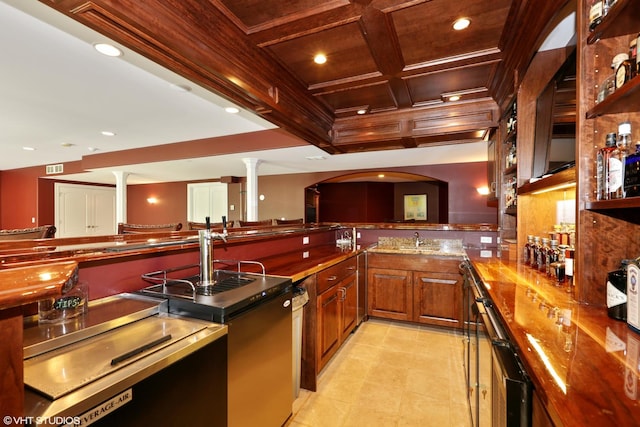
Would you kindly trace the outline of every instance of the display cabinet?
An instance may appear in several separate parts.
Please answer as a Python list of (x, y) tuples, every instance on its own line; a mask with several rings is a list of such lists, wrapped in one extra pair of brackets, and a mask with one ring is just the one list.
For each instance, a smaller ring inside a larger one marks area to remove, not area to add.
[(501, 172), (500, 184), (499, 189), (500, 193), (499, 198), (499, 224), (501, 231), (501, 239), (507, 240), (516, 238), (517, 214), (517, 189), (518, 185), (517, 166), (518, 151), (517, 148), (517, 101), (513, 100), (509, 107), (501, 119), (499, 126), (499, 135), (500, 141), (496, 164)]
[(578, 61), (581, 74), (579, 79), (580, 95), (578, 115), (579, 143), (578, 148), (579, 170), (577, 179), (578, 219), (578, 246), (576, 252), (576, 297), (579, 301), (595, 305), (604, 306), (606, 299), (606, 275), (608, 271), (617, 269), (622, 259), (640, 257), (640, 198), (596, 201), (596, 173), (595, 154), (597, 149), (604, 145), (606, 133), (617, 132), (619, 122), (630, 121), (632, 129), (632, 141), (640, 140), (640, 77), (636, 76), (597, 104), (597, 94), (606, 77), (612, 73), (611, 66), (612, 59), (616, 54), (628, 52), (630, 39), (640, 33), (640, 0), (617, 0), (593, 32), (589, 32), (588, 25), (589, 1), (578, 1), (578, 50), (581, 54)]

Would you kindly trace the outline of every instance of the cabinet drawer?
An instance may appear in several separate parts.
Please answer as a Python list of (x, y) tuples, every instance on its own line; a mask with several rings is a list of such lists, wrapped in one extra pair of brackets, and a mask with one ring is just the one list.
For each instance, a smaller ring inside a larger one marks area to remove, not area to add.
[(317, 273), (317, 293), (320, 294), (345, 278), (357, 271), (357, 261), (356, 257), (352, 257)]

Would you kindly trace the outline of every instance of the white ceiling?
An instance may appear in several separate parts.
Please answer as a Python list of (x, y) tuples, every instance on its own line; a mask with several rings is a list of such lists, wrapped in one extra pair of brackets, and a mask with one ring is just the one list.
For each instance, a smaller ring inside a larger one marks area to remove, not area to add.
[[(125, 54), (117, 59), (98, 54), (93, 48), (94, 43), (109, 40), (35, 0), (0, 0), (0, 50), (3, 64), (0, 68), (0, 144), (3, 154), (0, 158), (0, 171), (79, 160), (92, 154), (271, 129), (273, 125), (250, 112), (231, 115), (223, 111), (229, 102), (121, 46)], [(487, 161), (486, 142), (331, 156), (312, 145), (300, 147), (193, 159), (109, 168), (76, 175), (65, 175), (64, 179), (115, 184), (114, 170), (129, 172), (128, 184), (209, 179), (223, 176), (246, 176), (245, 157), (259, 158), (261, 162), (258, 173), (263, 175), (394, 167), (444, 163)], [(188, 92), (176, 91), (171, 85), (185, 85), (192, 89)], [(111, 137), (100, 135), (104, 129), (117, 134)], [(322, 155), (325, 160), (307, 160)], [(22, 147), (31, 147), (35, 151), (25, 151)]]

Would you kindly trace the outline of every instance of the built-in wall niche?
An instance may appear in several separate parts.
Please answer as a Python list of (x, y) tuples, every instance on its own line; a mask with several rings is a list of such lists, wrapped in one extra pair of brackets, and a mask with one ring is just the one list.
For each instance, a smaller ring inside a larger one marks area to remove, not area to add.
[(306, 188), (305, 206), (306, 222), (354, 222), (359, 223), (400, 222), (415, 222), (415, 220), (405, 220), (405, 195), (424, 195), (426, 200), (426, 218), (421, 222), (436, 223), (446, 223), (448, 216), (448, 183), (425, 176), (406, 173), (368, 172), (340, 176), (313, 185)]
[(519, 220), (518, 227), (522, 229), (523, 235), (535, 235), (543, 237), (548, 237), (548, 233), (553, 230), (554, 225), (575, 225), (576, 213), (576, 195), (575, 186), (564, 188), (538, 193), (532, 193), (518, 196), (518, 210), (522, 209), (528, 212), (535, 212), (535, 215), (523, 215)]

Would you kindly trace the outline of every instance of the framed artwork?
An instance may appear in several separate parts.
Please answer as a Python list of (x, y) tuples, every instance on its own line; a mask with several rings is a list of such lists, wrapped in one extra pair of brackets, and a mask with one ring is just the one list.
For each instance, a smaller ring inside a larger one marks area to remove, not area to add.
[(427, 194), (421, 194), (419, 195), (404, 195), (404, 220), (418, 220), (423, 221), (427, 220)]

